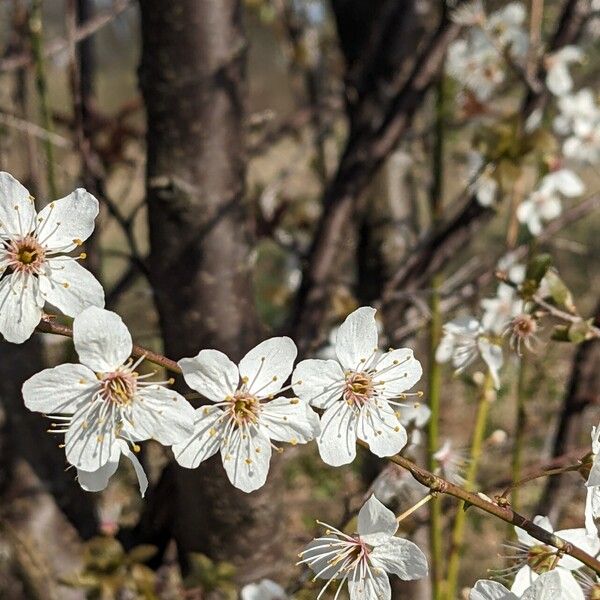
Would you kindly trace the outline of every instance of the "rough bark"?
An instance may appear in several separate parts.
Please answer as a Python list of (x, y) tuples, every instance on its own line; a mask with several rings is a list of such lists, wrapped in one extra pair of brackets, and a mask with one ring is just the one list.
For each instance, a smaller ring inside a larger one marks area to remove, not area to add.
[[(150, 277), (160, 318), (166, 355), (174, 359), (195, 355), (201, 348), (218, 348), (237, 361), (258, 339), (260, 328), (254, 305), (250, 263), (251, 241), (247, 208), (243, 201), (245, 168), (243, 136), (246, 43), (241, 21), (241, 2), (237, 0), (177, 0), (141, 0), (143, 46), (140, 79), (147, 110), (147, 192), (150, 232)], [(142, 523), (143, 534), (148, 540), (164, 545), (170, 535), (175, 536), (184, 566), (188, 552), (203, 552), (215, 559), (230, 559), (239, 566), (239, 580), (254, 579), (261, 568), (273, 574), (280, 551), (278, 530), (281, 525), (279, 479), (273, 472), (266, 487), (249, 495), (230, 486), (217, 456), (191, 472), (172, 464), (165, 472)]]

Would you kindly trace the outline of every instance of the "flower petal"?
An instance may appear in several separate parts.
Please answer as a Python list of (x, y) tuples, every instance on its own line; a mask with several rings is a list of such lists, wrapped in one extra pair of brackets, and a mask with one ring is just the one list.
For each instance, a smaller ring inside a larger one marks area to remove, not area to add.
[(276, 583), (268, 579), (263, 579), (258, 583), (252, 583), (247, 585), (242, 588), (240, 595), (241, 600), (286, 600), (288, 597), (282, 587)]
[(478, 347), (482, 358), (487, 365), (494, 382), (495, 389), (499, 389), (500, 386), (499, 371), (503, 363), (503, 355), (501, 346), (491, 342), (485, 338), (482, 337), (478, 339)]
[(356, 455), (356, 435), (357, 415), (345, 401), (340, 400), (326, 409), (321, 419), (321, 433), (317, 439), (320, 455), (323, 461), (332, 466), (339, 466), (351, 463)]
[(383, 544), (376, 546), (371, 553), (370, 557), (374, 566), (381, 568), (387, 572), (397, 575), (400, 579), (407, 581), (420, 579), (428, 575), (428, 569), (427, 558), (417, 545), (408, 540), (397, 537), (392, 537)]
[(167, 446), (183, 442), (190, 438), (194, 432), (194, 421), (195, 413), (194, 409), (188, 401), (178, 393), (163, 386), (157, 385), (140, 388), (132, 405), (131, 412), (133, 424), (134, 438), (138, 440), (150, 438), (156, 440), (162, 444)]
[(525, 591), (521, 597), (521, 600), (554, 600), (562, 598), (563, 587), (560, 574), (558, 569), (541, 574), (533, 584)]
[(393, 409), (384, 401), (378, 401), (377, 405), (370, 403), (361, 407), (357, 427), (357, 437), (367, 443), (371, 452), (380, 457), (396, 455), (407, 444), (407, 434), (405, 429), (401, 424)]
[[(420, 362), (414, 358), (413, 350), (406, 348), (389, 351), (382, 355), (375, 368), (373, 377), (377, 384), (377, 390), (385, 397), (389, 398), (394, 397), (410, 389), (420, 380), (423, 371)], [(383, 381), (383, 385), (378, 384)]]
[(387, 508), (372, 494), (362, 507), (358, 513), (357, 530), (361, 540), (372, 546), (377, 546), (390, 540), (394, 535), (398, 528), (398, 523), (393, 512)]
[(82, 403), (91, 402), (95, 391), (99, 389), (99, 383), (94, 373), (85, 366), (77, 364), (63, 364), (53, 368), (49, 368), (35, 374), (23, 384), (22, 391), (25, 405), (30, 411), (45, 413), (74, 414)]
[(263, 486), (266, 480), (269, 468), (272, 450), (269, 440), (262, 435), (251, 432), (245, 432), (236, 428), (221, 447), (221, 454), (224, 468), (232, 484), (237, 488), (248, 493), (253, 491)]
[(181, 367), (185, 381), (192, 388), (213, 402), (221, 402), (228, 396), (232, 396), (238, 387), (239, 379), (239, 374), (237, 366), (223, 353), (214, 349), (201, 350), (195, 358), (184, 358), (178, 361), (178, 365)]
[(141, 496), (143, 498), (148, 487), (148, 480), (145, 472), (142, 465), (138, 459), (136, 455), (126, 444), (121, 441), (121, 450), (122, 454), (126, 456), (131, 462), (138, 480), (139, 487)]
[(28, 190), (11, 175), (6, 172), (0, 172), (0, 234), (13, 234), (10, 236), (24, 236), (30, 233), (34, 230), (36, 213), (33, 199)]
[(110, 460), (115, 460), (116, 426), (112, 419), (100, 418), (100, 412), (103, 405), (99, 404), (91, 409), (86, 403), (75, 413), (67, 431), (65, 435), (65, 447), (67, 461), (74, 466), (85, 471), (96, 471)]
[(518, 600), (517, 596), (508, 590), (505, 586), (498, 582), (489, 580), (478, 580), (475, 585), (471, 590), (469, 597), (469, 600)]
[(303, 400), (318, 408), (325, 409), (341, 397), (345, 380), (344, 374), (338, 362), (334, 360), (308, 359), (300, 362), (296, 367), (292, 375), (292, 385), (294, 393)]
[(317, 413), (312, 410), (307, 403), (297, 398), (289, 398), (281, 397), (262, 405), (262, 410), (260, 416), (260, 425), (263, 432), (270, 439), (294, 444), (299, 443), (306, 443), (316, 437), (320, 431), (320, 421)]
[[(561, 538), (591, 555), (596, 555), (600, 549), (600, 541), (596, 534), (590, 535), (585, 528), (572, 529), (557, 531), (556, 535)], [(557, 564), (561, 567), (570, 570), (575, 570), (585, 566), (580, 561), (566, 554)]]
[(348, 580), (348, 584), (350, 600), (391, 600), (391, 589), (389, 579), (387, 575), (384, 571), (376, 572), (371, 571), (370, 575), (366, 578), (360, 579), (359, 570), (355, 569), (349, 576)]
[(9, 343), (22, 343), (30, 337), (38, 324), (42, 316), (43, 299), (40, 294), (38, 278), (28, 275), (14, 273), (4, 277), (0, 283), (0, 332)]
[(192, 469), (198, 467), (201, 462), (214, 455), (220, 448), (222, 441), (222, 434), (225, 426), (223, 417), (224, 413), (220, 408), (212, 406), (203, 406), (195, 410), (195, 421), (193, 434), (186, 440), (173, 445), (172, 448), (176, 461), (183, 467)]
[(332, 555), (330, 554), (331, 550), (330, 544), (334, 544), (339, 545), (340, 539), (333, 535), (328, 535), (312, 540), (301, 553), (302, 559), (316, 575), (321, 579), (340, 579), (345, 575), (339, 564), (331, 564)]
[(94, 223), (99, 211), (99, 204), (97, 199), (84, 189), (79, 188), (64, 198), (51, 202), (39, 213), (36, 234), (39, 240), (50, 250), (59, 250), (63, 252), (68, 252), (72, 250), (91, 235), (94, 229)]
[(600, 518), (600, 486), (587, 487), (587, 490), (585, 508), (585, 522), (586, 532), (591, 536), (598, 536), (599, 532), (598, 526), (596, 523)]
[(344, 369), (355, 370), (362, 370), (361, 366), (374, 354), (378, 346), (378, 333), (375, 318), (376, 309), (369, 307), (361, 307), (349, 315), (339, 328), (336, 341), (336, 353), (339, 360)]
[(254, 395), (264, 398), (279, 391), (292, 372), (297, 353), (296, 344), (287, 336), (270, 338), (260, 343), (243, 357), (239, 364), (239, 372), (242, 380), (247, 382), (248, 390)]
[(132, 341), (130, 333), (120, 316), (110, 311), (92, 306), (87, 308), (75, 317), (73, 324), (73, 334), (74, 344), (81, 363), (86, 365), (96, 372), (111, 372), (124, 363), (131, 354), (132, 350)]
[(524, 566), (517, 572), (510, 591), (520, 598), (523, 593), (531, 586), (538, 577), (538, 575), (528, 566)]
[(90, 306), (104, 307), (104, 291), (101, 285), (94, 276), (74, 259), (69, 257), (49, 258), (47, 264), (47, 272), (39, 278), (41, 293), (45, 300), (59, 309), (65, 314), (71, 316), (76, 316), (86, 308)]

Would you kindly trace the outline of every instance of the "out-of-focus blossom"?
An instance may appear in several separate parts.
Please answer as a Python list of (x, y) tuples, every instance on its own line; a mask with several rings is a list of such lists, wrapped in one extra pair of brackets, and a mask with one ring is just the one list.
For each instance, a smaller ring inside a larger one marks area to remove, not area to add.
[(582, 63), (584, 56), (583, 52), (577, 46), (569, 45), (562, 48), (556, 52), (547, 56), (545, 61), (546, 71), (546, 84), (551, 93), (557, 96), (563, 96), (571, 92), (573, 85), (573, 81), (569, 69), (570, 65), (576, 63)]

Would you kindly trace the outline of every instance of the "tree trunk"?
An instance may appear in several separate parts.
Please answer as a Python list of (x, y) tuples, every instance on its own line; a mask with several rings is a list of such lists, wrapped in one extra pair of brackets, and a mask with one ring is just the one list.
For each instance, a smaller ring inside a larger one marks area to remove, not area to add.
[[(260, 326), (254, 304), (251, 276), (250, 254), (252, 247), (247, 207), (244, 203), (245, 161), (243, 138), (246, 48), (240, 0), (177, 0), (141, 0), (142, 34), (141, 86), (147, 109), (147, 192), (150, 232), (150, 275), (161, 325), (166, 355), (174, 359), (195, 355), (203, 348), (218, 348), (236, 361), (259, 340)], [(164, 545), (173, 534), (185, 569), (188, 552), (202, 552), (217, 560), (227, 559), (238, 565), (238, 580), (244, 581), (276, 570), (275, 560), (280, 554), (281, 501), (277, 490), (280, 478), (273, 471), (265, 488), (248, 495), (231, 486), (217, 456), (192, 471), (171, 464), (165, 471), (141, 524), (146, 539)]]

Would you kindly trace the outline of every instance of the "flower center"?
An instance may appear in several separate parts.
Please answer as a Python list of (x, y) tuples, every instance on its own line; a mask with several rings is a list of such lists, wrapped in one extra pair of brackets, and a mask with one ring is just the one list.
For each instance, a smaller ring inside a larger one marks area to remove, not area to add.
[(15, 239), (9, 242), (6, 249), (8, 257), (8, 267), (14, 272), (18, 272), (34, 274), (38, 274), (45, 260), (45, 251), (35, 237), (29, 235), (19, 239)]
[(254, 396), (245, 391), (238, 390), (230, 400), (230, 412), (233, 419), (238, 425), (249, 424), (253, 424), (257, 422), (260, 411), (260, 401)]
[(344, 399), (348, 404), (360, 406), (368, 402), (370, 398), (374, 395), (374, 387), (373, 380), (370, 374), (366, 372), (358, 372), (350, 371), (346, 373), (345, 388), (343, 394)]
[(129, 371), (118, 371), (100, 375), (102, 385), (100, 394), (105, 401), (121, 406), (127, 406), (131, 404), (134, 398), (137, 388), (137, 373)]
[(557, 558), (556, 551), (549, 547), (544, 545), (537, 545), (530, 548), (527, 554), (527, 564), (537, 575), (542, 574), (554, 569), (557, 563)]

